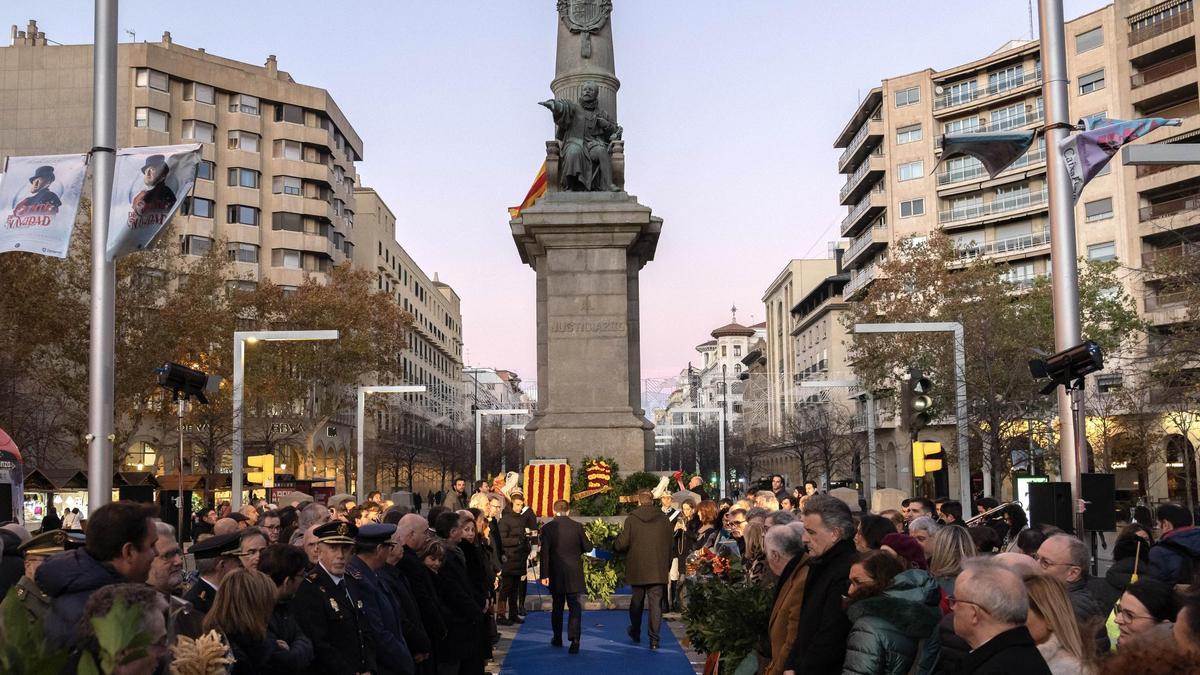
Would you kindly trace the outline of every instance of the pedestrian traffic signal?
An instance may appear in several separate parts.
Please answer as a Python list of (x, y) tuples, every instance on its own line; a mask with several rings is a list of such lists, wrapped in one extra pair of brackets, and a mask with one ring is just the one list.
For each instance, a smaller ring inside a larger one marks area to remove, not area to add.
[(265, 488), (274, 488), (274, 483), (275, 471), (273, 454), (261, 454), (247, 457), (247, 462), (249, 466), (256, 470), (247, 470), (246, 479), (248, 483), (261, 485)]
[(912, 445), (914, 477), (922, 477), (929, 473), (940, 471), (943, 467), (942, 450), (939, 442), (926, 442), (914, 441)]
[(910, 376), (907, 386), (910, 393), (908, 400), (909, 406), (907, 412), (909, 429), (914, 438), (919, 431), (930, 423), (933, 401), (929, 394), (933, 386), (933, 382), (918, 369), (910, 369)]

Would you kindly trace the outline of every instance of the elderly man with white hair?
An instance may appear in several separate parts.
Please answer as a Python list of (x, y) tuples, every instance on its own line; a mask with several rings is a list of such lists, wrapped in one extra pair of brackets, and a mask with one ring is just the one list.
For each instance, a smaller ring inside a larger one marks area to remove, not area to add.
[(804, 528), (802, 524), (793, 522), (772, 527), (766, 531), (764, 546), (768, 566), (777, 579), (775, 596), (770, 615), (768, 632), (770, 648), (769, 661), (764, 673), (768, 675), (779, 675), (785, 671), (785, 664), (795, 641), (808, 571), (805, 562)]
[(957, 579), (951, 604), (955, 633), (967, 642), (972, 650), (963, 663), (961, 673), (1020, 673), (1024, 675), (1050, 675), (1050, 671), (1025, 624), (1029, 609), (1028, 595), (1021, 578), (1008, 569), (992, 562), (979, 559), (970, 559), (964, 565), (964, 570)]

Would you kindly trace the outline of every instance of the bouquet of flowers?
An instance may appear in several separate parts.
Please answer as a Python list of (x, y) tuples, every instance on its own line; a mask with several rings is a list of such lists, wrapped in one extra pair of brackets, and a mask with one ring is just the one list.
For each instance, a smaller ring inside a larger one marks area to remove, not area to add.
[(747, 576), (742, 559), (725, 551), (713, 551), (705, 546), (691, 553), (686, 562), (686, 604), (683, 613), (687, 636), (697, 651), (710, 654), (720, 653), (721, 670), (732, 672), (755, 648), (760, 638), (767, 630), (772, 599), (770, 589), (752, 582)]

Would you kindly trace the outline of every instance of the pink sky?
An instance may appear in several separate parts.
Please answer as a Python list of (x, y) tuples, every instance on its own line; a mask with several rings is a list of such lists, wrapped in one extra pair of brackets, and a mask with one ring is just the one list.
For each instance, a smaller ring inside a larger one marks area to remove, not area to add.
[[(764, 0), (613, 0), (620, 121), (626, 131), (627, 189), (666, 221), (655, 259), (641, 273), (643, 376), (668, 376), (682, 368), (711, 329), (728, 322), (731, 304), (744, 324), (763, 320), (761, 293), (790, 258), (823, 257), (845, 211), (836, 201), (841, 183), (832, 142), (863, 92), (889, 76), (973, 60), (1030, 31), (1026, 0), (999, 0), (983, 3), (867, 0), (839, 3)], [(521, 202), (553, 132), (549, 114), (535, 103), (548, 97), (554, 67), (555, 3), (551, 0), (342, 2), (245, 3), (226, 0), (177, 4), (123, 0), (120, 26), (153, 41), (168, 29), (176, 42), (258, 65), (272, 52), (297, 81), (327, 88), (365, 141), (361, 180), (379, 191), (403, 223), (400, 241), (424, 269), (452, 285), (461, 296), (468, 364), (506, 368), (535, 379), (534, 273), (520, 262), (508, 229), (506, 208)], [(23, 25), (32, 14), (50, 39), (67, 44), (92, 41), (91, 15), (74, 2), (33, 6), (6, 2), (5, 23)], [(1099, 0), (1065, 0), (1068, 19), (1103, 6)]]

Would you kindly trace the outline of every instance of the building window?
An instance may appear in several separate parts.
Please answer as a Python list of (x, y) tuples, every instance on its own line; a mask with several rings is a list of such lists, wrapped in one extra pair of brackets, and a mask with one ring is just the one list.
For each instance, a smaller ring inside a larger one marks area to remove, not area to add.
[(911, 200), (900, 202), (900, 214), (901, 218), (924, 215), (924, 202), (923, 197)]
[(197, 179), (210, 180), (210, 181), (214, 179), (215, 171), (215, 163), (208, 160), (201, 160), (197, 169)]
[(229, 205), (227, 208), (227, 222), (231, 224), (241, 224), (255, 226), (259, 225), (259, 209), (254, 207), (239, 205)]
[(286, 104), (277, 104), (275, 107), (275, 122), (284, 122), (300, 124), (304, 124), (304, 109), (297, 106)]
[(1107, 393), (1122, 389), (1123, 381), (1123, 376), (1117, 372), (1113, 374), (1099, 374), (1096, 378), (1097, 389), (1099, 393)]
[(922, 137), (921, 125), (918, 124), (909, 126), (902, 127), (897, 130), (897, 144), (905, 144), (920, 141)]
[(273, 157), (278, 158), (293, 160), (301, 160), (303, 147), (300, 142), (288, 140), (277, 140), (274, 142)]
[(228, 185), (254, 189), (259, 188), (260, 172), (251, 169), (241, 168), (230, 168), (228, 171)]
[(734, 365), (734, 373), (739, 375), (742, 371), (742, 364), (739, 363)]
[(1076, 35), (1076, 53), (1082, 53), (1099, 47), (1104, 44), (1104, 39), (1102, 27), (1099, 27)]
[(895, 92), (895, 107), (899, 108), (919, 103), (920, 99), (920, 87), (913, 87)]
[(977, 87), (978, 85), (976, 80), (970, 80), (953, 84), (946, 88), (945, 100), (947, 106), (952, 106), (971, 101), (977, 97)]
[(272, 190), (274, 194), (283, 194), (295, 196), (301, 196), (303, 189), (302, 179), (288, 176), (275, 176), (273, 180)]
[(898, 168), (899, 172), (899, 181), (904, 181), (922, 178), (924, 176), (923, 169), (923, 160), (916, 161), (900, 164)]
[(1079, 91), (1080, 95), (1085, 95), (1103, 89), (1105, 85), (1104, 69), (1101, 69), (1084, 75), (1079, 78)]
[(209, 199), (198, 197), (191, 197), (184, 201), (183, 208), (184, 214), (197, 217), (208, 218), (213, 218), (214, 202)]
[(228, 148), (257, 153), (260, 146), (260, 136), (254, 133), (238, 130), (233, 130), (228, 132)]
[(230, 97), (229, 112), (233, 112), (247, 114), (256, 116), (260, 114), (260, 107), (259, 98), (243, 94), (238, 94)]
[(184, 120), (182, 124), (182, 135), (183, 139), (206, 143), (213, 143), (215, 139), (215, 126), (209, 123), (197, 120)]
[(742, 353), (742, 349), (740, 345), (735, 345), (733, 349), (733, 353), (734, 357), (741, 357)]
[(1088, 260), (1098, 262), (1112, 261), (1116, 259), (1115, 242), (1107, 242), (1088, 246)]
[(229, 260), (233, 262), (257, 263), (259, 259), (259, 247), (253, 244), (237, 242), (229, 244), (227, 251)]
[(728, 354), (728, 350), (726, 345), (722, 345), (721, 348), (721, 356), (725, 358)]
[(1085, 203), (1085, 222), (1091, 222), (1113, 218), (1112, 198), (1110, 197)]
[(980, 123), (980, 119), (976, 116), (959, 119), (945, 123), (943, 130), (945, 134), (960, 133), (972, 133), (978, 130)]
[(1024, 103), (1019, 102), (1012, 105), (990, 111), (990, 118), (991, 126), (994, 130), (999, 131), (1013, 129), (1022, 126), (1026, 123), (1026, 111)]
[(1019, 64), (1001, 70), (989, 73), (988, 78), (988, 94), (995, 94), (1021, 85), (1023, 81), (1023, 66)]
[(1033, 262), (1026, 262), (1010, 265), (1001, 275), (1001, 279), (1006, 282), (1017, 284), (1026, 284), (1032, 280), (1035, 276)]
[(169, 77), (166, 73), (146, 68), (138, 68), (136, 72), (136, 78), (135, 82), (137, 87), (148, 87), (156, 90), (165, 92), (169, 91)]
[(211, 105), (215, 104), (215, 90), (212, 86), (193, 82), (188, 82), (184, 88), (184, 100), (193, 100), (199, 103)]
[(197, 235), (184, 235), (179, 237), (181, 246), (180, 252), (184, 255), (202, 256), (208, 254), (214, 241), (210, 238)]
[(139, 107), (135, 109), (135, 127), (165, 132), (168, 128), (169, 114), (156, 109), (144, 107)]
[(299, 232), (304, 232), (304, 223), (303, 218), (300, 214), (284, 212), (276, 212), (272, 214), (272, 229)]
[(290, 269), (302, 269), (302, 256), (300, 251), (289, 249), (273, 249), (272, 254), (272, 266)]

